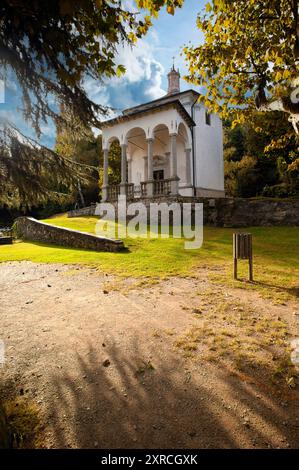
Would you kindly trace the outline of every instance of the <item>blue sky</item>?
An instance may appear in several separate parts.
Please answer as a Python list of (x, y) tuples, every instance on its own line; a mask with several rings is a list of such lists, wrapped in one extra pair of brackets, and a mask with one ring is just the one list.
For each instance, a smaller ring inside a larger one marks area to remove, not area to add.
[[(134, 106), (163, 96), (167, 89), (167, 74), (172, 64), (172, 57), (175, 56), (175, 64), (180, 70), (182, 76), (188, 71), (183, 57), (180, 57), (181, 48), (189, 42), (196, 44), (202, 43), (203, 36), (196, 26), (196, 15), (204, 6), (206, 0), (185, 0), (183, 8), (177, 10), (173, 17), (164, 11), (160, 13), (159, 18), (155, 21), (147, 36), (140, 40), (135, 47), (131, 48), (127, 46), (119, 48), (118, 62), (124, 64), (127, 70), (126, 74), (120, 78), (114, 78), (102, 86), (92, 80), (86, 80), (86, 89), (90, 98), (99, 103), (113, 107), (116, 113), (127, 107)], [(18, 110), (21, 105), (18, 89), (11, 81), (6, 88), (6, 104), (0, 104), (0, 117), (5, 116), (27, 135), (36, 137), (33, 130), (24, 122), (21, 114)], [(45, 145), (52, 147), (55, 141), (55, 126), (50, 122), (42, 126), (43, 135), (40, 140)], [(191, 87), (181, 79), (181, 90)], [(132, 0), (124, 0), (128, 4), (132, 4)]]

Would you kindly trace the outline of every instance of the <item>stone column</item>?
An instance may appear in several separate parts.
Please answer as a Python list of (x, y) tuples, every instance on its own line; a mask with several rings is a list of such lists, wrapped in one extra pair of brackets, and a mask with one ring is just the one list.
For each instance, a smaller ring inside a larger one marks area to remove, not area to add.
[(171, 176), (171, 167), (170, 156), (170, 152), (165, 152), (166, 161), (165, 159), (166, 169), (167, 171), (166, 172), (165, 179), (169, 179)]
[(103, 202), (107, 201), (108, 195), (108, 193), (107, 188), (109, 183), (108, 182), (108, 149), (104, 149), (103, 152), (103, 177), (102, 196), (102, 200)]
[(151, 197), (152, 195), (153, 197), (153, 147), (154, 139), (150, 138), (151, 139), (147, 139), (148, 147), (148, 153), (147, 158), (148, 162), (147, 189), (147, 196)]
[(121, 176), (120, 193), (121, 195), (125, 195), (126, 193), (127, 173), (127, 156), (126, 154), (127, 146), (126, 144), (122, 144), (121, 147)]
[(179, 179), (177, 173), (177, 134), (172, 134), (170, 135), (171, 143), (171, 179), (174, 179), (171, 183), (171, 193), (174, 194), (178, 194), (178, 183)]
[(186, 185), (191, 185), (191, 148), (187, 148), (185, 149), (186, 165)]
[(130, 157), (127, 159), (128, 163), (128, 183), (131, 183), (132, 181), (132, 158)]
[(147, 181), (148, 179), (148, 160), (147, 156), (145, 156), (143, 157), (144, 161), (144, 174), (143, 181)]

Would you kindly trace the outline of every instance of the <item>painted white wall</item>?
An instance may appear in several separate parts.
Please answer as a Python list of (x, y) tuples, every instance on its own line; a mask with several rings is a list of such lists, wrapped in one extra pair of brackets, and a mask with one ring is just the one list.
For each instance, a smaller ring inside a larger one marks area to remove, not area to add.
[(197, 103), (194, 108), (194, 121), (196, 122), (196, 126), (194, 129), (194, 137), (195, 153), (196, 157), (195, 162), (195, 186), (198, 188), (212, 189), (213, 190), (224, 191), (223, 151), (223, 137), (222, 122), (218, 115), (214, 114), (210, 115), (211, 125), (206, 125), (205, 112), (205, 107)]
[[(196, 124), (193, 131), (194, 135), (195, 169), (194, 168), (195, 178), (195, 187), (220, 191), (224, 191), (224, 176), (223, 153), (223, 135), (222, 122), (218, 115), (214, 114), (211, 115), (211, 125), (206, 125), (205, 115), (206, 109), (203, 104), (196, 103), (193, 108), (193, 118)], [(194, 101), (194, 95), (187, 93), (181, 97), (180, 101), (191, 116), (192, 114), (192, 105)]]
[(144, 158), (143, 158), (146, 154), (142, 151), (141, 150), (134, 152), (132, 155), (131, 168), (132, 182), (137, 185), (141, 184), (139, 183), (145, 180), (144, 177)]

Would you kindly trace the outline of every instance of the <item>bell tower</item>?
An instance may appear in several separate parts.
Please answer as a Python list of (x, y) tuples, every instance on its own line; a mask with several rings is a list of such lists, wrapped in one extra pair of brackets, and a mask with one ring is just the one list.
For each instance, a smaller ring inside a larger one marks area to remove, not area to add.
[(177, 93), (181, 92), (180, 91), (180, 75), (179, 70), (175, 70), (174, 62), (173, 61), (173, 65), (170, 71), (167, 76), (168, 76), (168, 90), (167, 94), (169, 95)]

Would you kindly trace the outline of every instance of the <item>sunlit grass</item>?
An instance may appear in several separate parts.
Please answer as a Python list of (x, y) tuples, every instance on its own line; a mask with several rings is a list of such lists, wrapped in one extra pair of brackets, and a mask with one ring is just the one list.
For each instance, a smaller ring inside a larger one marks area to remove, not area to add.
[[(222, 267), (220, 273), (216, 271), (208, 274), (218, 280), (232, 280), (232, 233), (236, 230), (228, 228), (204, 227), (204, 241), (201, 249), (185, 250), (184, 239), (172, 238), (146, 238), (125, 238), (124, 243), (129, 251), (117, 253), (96, 252), (77, 249), (66, 248), (38, 243), (18, 241), (12, 245), (0, 246), (0, 261), (12, 261), (29, 260), (35, 262), (92, 265), (105, 272), (114, 273), (126, 276), (145, 276), (162, 278), (173, 275), (196, 275), (197, 269)], [(256, 280), (288, 289), (294, 288), (299, 271), (299, 251), (298, 246), (299, 228), (291, 227), (256, 227), (245, 229), (253, 234), (254, 257), (254, 272)], [(51, 224), (91, 233), (95, 233), (97, 217), (89, 217), (68, 218), (64, 216), (45, 220)], [(243, 261), (239, 263), (240, 278), (247, 275), (247, 262)]]

